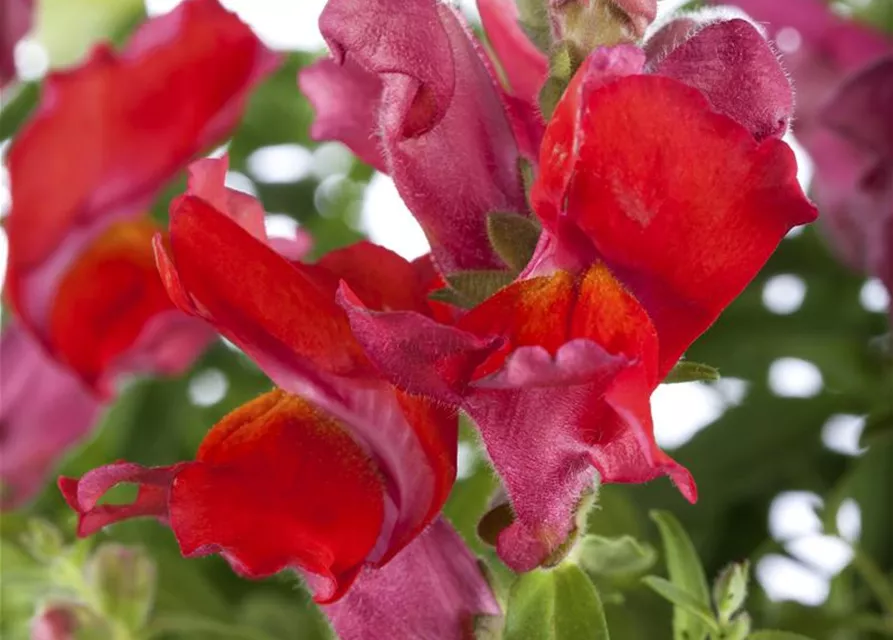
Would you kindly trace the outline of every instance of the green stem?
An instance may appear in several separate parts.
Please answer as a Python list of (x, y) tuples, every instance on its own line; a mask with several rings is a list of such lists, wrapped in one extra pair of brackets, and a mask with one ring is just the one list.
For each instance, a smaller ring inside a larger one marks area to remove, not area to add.
[(854, 555), (852, 564), (861, 577), (872, 592), (880, 605), (888, 616), (893, 616), (893, 585), (871, 557), (866, 554), (858, 547), (854, 547)]

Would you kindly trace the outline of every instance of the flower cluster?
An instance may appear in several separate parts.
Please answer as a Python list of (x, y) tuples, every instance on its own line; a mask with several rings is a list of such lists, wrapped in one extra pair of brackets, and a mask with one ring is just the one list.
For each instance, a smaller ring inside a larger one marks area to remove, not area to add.
[[(543, 0), (538, 11), (503, 0), (478, 0), (493, 54), (485, 50), (459, 12), (438, 0), (329, 0), (319, 23), (332, 55), (303, 70), (297, 81), (316, 109), (313, 137), (341, 141), (366, 162), (389, 175), (431, 243), (431, 254), (412, 262), (364, 241), (307, 262), (294, 245), (268, 239), (261, 202), (224, 186), (228, 158), (195, 158), (233, 130), (250, 89), (278, 63), (245, 26), (213, 0), (188, 0), (172, 13), (146, 22), (120, 54), (101, 46), (82, 67), (49, 78), (38, 113), (9, 150), (14, 207), (8, 221), (10, 264), (6, 295), (17, 317), (3, 335), (4, 446), (29, 450), (1, 472), (20, 500), (31, 492), (56, 454), (91, 424), (123, 373), (183, 371), (216, 332), (235, 344), (269, 376), (276, 388), (235, 410), (210, 429), (193, 460), (156, 468), (120, 461), (58, 483), (85, 536), (122, 519), (149, 515), (170, 527), (185, 557), (220, 553), (238, 574), (255, 579), (289, 569), (302, 574), (341, 638), (460, 638), (479, 616), (499, 616), (499, 605), (471, 553), (441, 513), (456, 477), (459, 411), (470, 416), (505, 490), (513, 518), (496, 540), (500, 559), (517, 572), (556, 562), (573, 538), (578, 509), (597, 483), (640, 483), (667, 475), (691, 503), (698, 494), (691, 474), (656, 446), (649, 399), (686, 351), (751, 281), (788, 231), (817, 217), (797, 182), (793, 151), (780, 139), (790, 127), (794, 103), (790, 82), (763, 33), (746, 19), (708, 12), (678, 17), (642, 40), (656, 13), (656, 0)], [(161, 228), (145, 212), (161, 188), (188, 164), (188, 187), (170, 206), (169, 228)], [(139, 485), (131, 504), (103, 504), (104, 493), (121, 482)], [(60, 430), (58, 442), (35, 448), (36, 423)]]

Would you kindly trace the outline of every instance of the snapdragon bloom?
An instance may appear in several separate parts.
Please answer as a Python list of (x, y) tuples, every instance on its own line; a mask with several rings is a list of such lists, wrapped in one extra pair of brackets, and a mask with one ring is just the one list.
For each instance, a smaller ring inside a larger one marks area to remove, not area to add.
[[(92, 471), (79, 480), (63, 478), (59, 484), (70, 505), (80, 514), (79, 534), (88, 535), (109, 523), (136, 516), (153, 516), (170, 525), (185, 556), (220, 553), (240, 575), (257, 578), (292, 568), (303, 574), (342, 639), (369, 637), (370, 629), (393, 630), (394, 637), (461, 637), (475, 615), (497, 615), (498, 608), (472, 557), (454, 531), (438, 516), (455, 479), (458, 418), (455, 411), (399, 390), (378, 375), (351, 334), (347, 317), (333, 299), (339, 281), (349, 282), (379, 307), (435, 314), (425, 295), (432, 274), (427, 262), (412, 264), (381, 248), (364, 242), (330, 254), (311, 266), (275, 252), (264, 233), (262, 208), (256, 200), (223, 187), (227, 159), (200, 160), (191, 167), (188, 193), (172, 202), (170, 236), (156, 235), (155, 246), (164, 283), (173, 301), (184, 311), (205, 320), (245, 351), (280, 387), (235, 410), (209, 431), (194, 461), (151, 469), (120, 462)], [(98, 500), (110, 487), (123, 481), (140, 485), (138, 497), (131, 505), (98, 505)], [(456, 346), (458, 369), (478, 345), (465, 343)]]
[[(186, 369), (214, 335), (206, 327), (174, 309), (155, 267), (152, 238), (160, 229), (147, 212), (155, 197), (193, 157), (227, 135), (236, 125), (252, 88), (278, 64), (278, 57), (267, 50), (247, 26), (213, 0), (189, 0), (167, 15), (147, 21), (135, 32), (122, 53), (100, 44), (81, 66), (49, 75), (36, 113), (11, 144), (8, 160), (13, 205), (5, 224), (9, 240), (9, 262), (5, 294), (15, 316), (2, 335), (4, 362), (2, 382), (2, 478), (8, 489), (3, 506), (19, 503), (38, 490), (43, 472), (67, 447), (87, 432), (123, 374), (137, 373), (176, 374)], [(50, 409), (52, 405), (69, 407), (68, 421)]]
[[(779, 138), (790, 118), (790, 88), (766, 42), (747, 21), (735, 20), (702, 29), (647, 69), (645, 53), (630, 45), (598, 49), (582, 64), (545, 130), (531, 202), (543, 229), (534, 257), (514, 282), (462, 315), (449, 327), (425, 316), (372, 309), (346, 282), (338, 295), (369, 358), (399, 387), (461, 407), (476, 422), (491, 459), (506, 488), (516, 519), (497, 540), (501, 557), (515, 570), (528, 570), (550, 559), (573, 531), (575, 510), (597, 476), (604, 482), (642, 482), (667, 474), (692, 502), (697, 494), (690, 474), (657, 448), (654, 441), (649, 396), (685, 351), (759, 271), (788, 229), (814, 220), (815, 211), (798, 186), (793, 153)], [(497, 339), (501, 343), (483, 362), (452, 379), (446, 391), (433, 373), (442, 368), (446, 344)], [(765, 75), (733, 90), (721, 69), (733, 69), (736, 61)], [(742, 113), (736, 95), (745, 97), (761, 108)], [(760, 47), (744, 57), (728, 46)], [(705, 65), (713, 52), (712, 64), (699, 76), (697, 61)]]

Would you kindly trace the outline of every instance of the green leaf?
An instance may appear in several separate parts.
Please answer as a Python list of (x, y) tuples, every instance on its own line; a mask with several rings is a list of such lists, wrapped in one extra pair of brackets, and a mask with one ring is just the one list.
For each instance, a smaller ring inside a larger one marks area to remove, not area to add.
[(784, 631), (770, 630), (762, 630), (753, 633), (747, 637), (747, 640), (812, 640), (811, 638), (798, 634)]
[[(0, 140), (4, 140), (15, 134), (29, 116), (38, 103), (41, 89), (39, 83), (24, 83), (17, 88), (11, 89), (3, 89), (4, 95), (0, 96)], [(14, 95), (9, 96), (10, 92)]]
[(517, 272), (521, 271), (529, 262), (533, 254), (540, 235), (540, 229), (536, 222), (527, 217), (513, 213), (495, 212), (488, 215), (487, 222), (487, 230), (490, 242), (496, 252), (506, 265)]
[(574, 553), (580, 566), (589, 574), (605, 577), (627, 579), (636, 577), (644, 573), (655, 563), (657, 554), (653, 547), (646, 543), (642, 543), (630, 536), (624, 536), (617, 538), (610, 538), (594, 535), (587, 535), (580, 542)]
[(488, 298), (501, 288), (511, 283), (514, 278), (513, 274), (506, 271), (486, 270), (473, 270), (455, 273), (446, 277), (447, 281), (451, 288), (459, 294), (458, 299), (462, 302), (461, 306), (470, 308), (476, 306)]
[[(647, 576), (642, 579), (644, 583), (661, 596), (673, 604), (675, 613), (674, 622), (681, 610), (700, 620), (712, 633), (719, 633), (720, 629), (718, 624), (714, 618), (712, 611), (686, 590), (675, 584), (657, 576)], [(684, 631), (676, 638), (703, 637), (685, 635), (688, 631)], [(694, 628), (693, 624), (688, 628)]]
[(747, 587), (749, 576), (749, 562), (730, 564), (722, 571), (715, 581), (713, 591), (714, 602), (722, 623), (728, 623), (734, 615), (743, 607), (747, 594)]
[(663, 381), (664, 384), (698, 381), (716, 381), (720, 379), (719, 371), (715, 368), (708, 365), (689, 361), (679, 361), (671, 370)]
[[(671, 583), (692, 597), (693, 601), (705, 610), (710, 611), (710, 596), (704, 571), (697, 554), (691, 541), (679, 522), (673, 515), (665, 511), (652, 511), (651, 517), (658, 527), (664, 544), (667, 568)], [(674, 638), (678, 640), (701, 640), (707, 634), (707, 625), (700, 616), (680, 607), (675, 607), (673, 620)]]
[(513, 586), (508, 603), (504, 640), (609, 640), (609, 635), (602, 605), (595, 587), (579, 567), (571, 563), (565, 563), (551, 571), (535, 571), (521, 575)]

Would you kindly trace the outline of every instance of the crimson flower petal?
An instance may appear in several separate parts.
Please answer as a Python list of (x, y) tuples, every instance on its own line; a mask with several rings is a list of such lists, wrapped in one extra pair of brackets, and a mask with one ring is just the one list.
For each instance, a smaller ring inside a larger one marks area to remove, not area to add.
[(790, 83), (772, 48), (760, 32), (747, 20), (734, 19), (715, 22), (700, 29), (657, 63), (653, 71), (658, 74), (677, 79), (702, 91), (715, 111), (727, 115), (749, 130), (757, 141), (767, 137), (781, 137), (787, 130), (793, 114), (793, 94)]
[[(565, 95), (557, 110), (546, 138), (555, 145), (543, 150), (540, 178), (533, 191), (534, 209), (555, 212), (564, 204), (566, 216), (586, 234), (597, 252), (644, 306), (660, 335), (660, 373), (665, 375), (688, 346), (749, 283), (790, 228), (816, 219), (816, 209), (806, 200), (796, 179), (796, 163), (790, 147), (772, 137), (757, 143), (749, 132), (728, 117), (713, 112), (702, 94), (671, 79), (652, 76), (630, 76), (586, 92), (585, 81), (579, 89), (583, 97)], [(564, 180), (568, 185), (565, 194), (553, 187)]]
[(12, 320), (3, 329), (0, 339), (0, 395), (0, 479), (3, 485), (0, 495), (0, 508), (5, 509), (17, 507), (35, 495), (52, 467), (71, 445), (86, 436), (98, 417), (102, 407), (99, 401), (77, 377), (60, 366), (44, 352), (40, 344)]
[(492, 46), (505, 73), (512, 94), (529, 103), (537, 102), (540, 89), (548, 74), (548, 59), (529, 39), (519, 24), (519, 13), (514, 0), (478, 0), (477, 5), (488, 40)]
[(331, 0), (320, 17), (320, 27), (338, 64), (353, 63), (380, 78), (383, 91), (376, 120), (385, 164), (405, 202), (424, 229), (440, 270), (447, 273), (468, 269), (500, 268), (502, 264), (491, 247), (486, 232), (486, 215), (493, 211), (526, 211), (526, 204), (518, 166), (518, 149), (496, 85), (469, 30), (455, 10), (434, 0), (413, 0), (410, 7), (396, 0)]
[(500, 615), (499, 607), (476, 561), (454, 529), (442, 519), (438, 519), (386, 567), (378, 570), (364, 570), (344, 599), (323, 608), (340, 640), (362, 640), (379, 637), (402, 638), (436, 638), (446, 640), (466, 639), (473, 626), (473, 618), (480, 615)]
[(312, 104), (317, 115), (310, 129), (311, 137), (315, 140), (336, 140), (343, 143), (364, 162), (383, 172), (388, 171), (380, 149), (380, 141), (377, 128), (377, 115), (383, 87), (378, 77), (349, 60), (339, 64), (330, 59), (323, 59), (299, 71), (298, 78), (299, 87)]
[(0, 0), (0, 13), (3, 19), (0, 23), (0, 90), (15, 76), (14, 49), (19, 40), (26, 35), (31, 28), (33, 22), (34, 0)]

